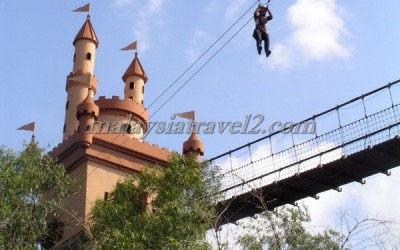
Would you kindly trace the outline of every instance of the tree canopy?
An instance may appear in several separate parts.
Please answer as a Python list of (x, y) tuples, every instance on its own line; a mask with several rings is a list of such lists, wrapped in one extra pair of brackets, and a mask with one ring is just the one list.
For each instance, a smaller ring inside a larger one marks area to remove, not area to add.
[(67, 175), (64, 166), (58, 163), (55, 159), (44, 153), (44, 150), (34, 143), (25, 144), (23, 151), (19, 153), (5, 147), (0, 147), (0, 249), (36, 249), (39, 243), (48, 247), (52, 246), (55, 241), (59, 239), (62, 233), (60, 225), (57, 219), (58, 214), (57, 209), (61, 207), (63, 199), (74, 193), (77, 187), (75, 181)]
[(146, 169), (138, 174), (132, 175), (117, 184), (114, 191), (110, 195), (110, 200), (98, 200), (92, 209), (91, 226), (88, 243), (102, 249), (152, 249), (208, 249), (212, 247), (205, 241), (205, 235), (210, 226), (215, 214), (214, 207), (218, 185), (213, 173), (207, 165), (196, 162), (192, 159), (175, 154), (170, 159), (168, 166), (164, 167), (159, 166), (154, 169)]

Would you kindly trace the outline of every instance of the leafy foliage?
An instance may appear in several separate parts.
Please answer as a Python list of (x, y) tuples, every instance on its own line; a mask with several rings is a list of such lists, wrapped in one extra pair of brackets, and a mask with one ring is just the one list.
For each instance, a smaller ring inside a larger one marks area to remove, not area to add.
[(140, 173), (130, 176), (117, 184), (115, 189), (111, 194), (111, 199), (107, 201), (98, 200), (92, 210), (91, 222), (92, 226), (89, 235), (88, 244), (101, 249), (210, 249), (209, 245), (205, 240), (205, 233), (210, 226), (215, 214), (214, 207), (218, 185), (213, 173), (207, 165), (198, 163), (192, 159), (183, 157), (176, 154), (171, 157), (168, 167), (157, 167), (153, 169), (146, 169)]
[(304, 207), (292, 208), (284, 207), (279, 209), (277, 213), (266, 211), (259, 215), (257, 219), (252, 219), (243, 225), (242, 225), (247, 232), (238, 238), (238, 243), (243, 249), (250, 250), (261, 249), (264, 245), (268, 246), (268, 249), (279, 250), (283, 249), (292, 250), (306, 250), (310, 249), (329, 250), (341, 249), (340, 247), (341, 235), (337, 232), (331, 229), (327, 229), (320, 233), (313, 233), (306, 228), (305, 223), (310, 222), (311, 220), (307, 208), (303, 206)]
[(26, 144), (22, 153), (16, 153), (10, 149), (2, 147), (0, 151), (0, 249), (37, 249), (37, 245), (39, 241), (48, 247), (52, 246), (55, 241), (61, 237), (60, 224), (57, 220), (57, 214), (56, 209), (60, 207), (63, 199), (67, 197), (76, 191), (76, 182), (66, 174), (65, 168), (54, 159), (48, 155), (34, 143)]

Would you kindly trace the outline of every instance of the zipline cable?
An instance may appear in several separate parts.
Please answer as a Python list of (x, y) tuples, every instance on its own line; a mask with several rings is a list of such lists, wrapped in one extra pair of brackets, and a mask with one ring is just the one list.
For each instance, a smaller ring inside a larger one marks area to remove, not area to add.
[(197, 58), (181, 75), (161, 93), (147, 108), (148, 109), (154, 105), (165, 93), (179, 81), (189, 70), (215, 46), (231, 29), (248, 13), (259, 1), (260, 0), (258, 0), (253, 4), (252, 4), (250, 8), (243, 13), (224, 33), (210, 46), (208, 48), (205, 52), (201, 53), (203, 54)]
[(253, 18), (252, 16), (236, 33), (232, 36), (213, 54), (198, 70), (186, 81), (160, 106), (149, 118), (149, 119), (152, 117), (168, 103), (180, 90), (184, 87), (210, 62), (226, 45), (243, 29)]

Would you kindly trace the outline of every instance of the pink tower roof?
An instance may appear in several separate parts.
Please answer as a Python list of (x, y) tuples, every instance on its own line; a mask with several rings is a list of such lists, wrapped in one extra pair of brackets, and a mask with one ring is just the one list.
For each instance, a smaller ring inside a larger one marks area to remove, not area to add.
[(96, 49), (98, 46), (99, 42), (97, 36), (95, 32), (92, 24), (90, 20), (90, 16), (88, 16), (87, 19), (77, 34), (74, 40), (73, 44), (75, 47), (75, 45), (78, 40), (85, 39), (93, 41), (96, 45)]
[(184, 142), (183, 147), (183, 153), (186, 154), (186, 153), (192, 151), (190, 150), (197, 151), (201, 154), (199, 155), (204, 155), (204, 145), (201, 140), (197, 133), (193, 132), (186, 142)]
[(130, 64), (128, 68), (124, 74), (122, 78), (125, 83), (128, 76), (136, 76), (141, 77), (143, 78), (145, 83), (147, 82), (148, 78), (140, 62), (138, 57), (138, 53), (135, 53), (135, 57), (131, 64)]

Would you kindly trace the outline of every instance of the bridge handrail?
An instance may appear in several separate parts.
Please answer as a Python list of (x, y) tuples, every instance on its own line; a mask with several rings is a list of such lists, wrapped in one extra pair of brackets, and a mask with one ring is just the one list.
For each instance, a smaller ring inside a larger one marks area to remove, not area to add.
[[(337, 107), (332, 108), (308, 118), (302, 121), (295, 123), (292, 127), (300, 126), (301, 124), (305, 124), (306, 122), (315, 120), (315, 119), (333, 111), (339, 110), (339, 109), (356, 101), (361, 100), (373, 94), (383, 90), (387, 88), (389, 88), (396, 84), (400, 83), (400, 79), (395, 81), (394, 81), (387, 84), (381, 87), (371, 91), (365, 94), (363, 94), (358, 97), (352, 99), (348, 101), (336, 106)], [(254, 144), (286, 131), (289, 128), (283, 128), (258, 139), (241, 146), (234, 149), (228, 151), (224, 153), (211, 158), (207, 160), (205, 161), (210, 163), (222, 157), (232, 154), (232, 153), (240, 150), (250, 146)]]

